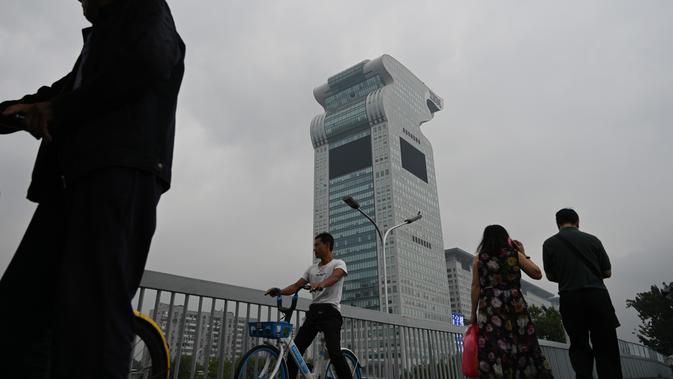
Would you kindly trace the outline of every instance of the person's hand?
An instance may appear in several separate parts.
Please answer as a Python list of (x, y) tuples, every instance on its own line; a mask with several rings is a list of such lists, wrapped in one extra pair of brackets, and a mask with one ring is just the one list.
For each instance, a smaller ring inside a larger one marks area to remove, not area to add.
[(530, 259), (530, 256), (526, 255), (524, 246), (523, 245), (520, 241), (516, 240), (513, 240), (512, 243), (516, 251), (524, 257), (524, 258), (529, 259)]
[(26, 130), (25, 123), (25, 116), (20, 113), (16, 114), (7, 116), (0, 114), (0, 134), (11, 133), (20, 130)]
[(16, 129), (16, 127), (11, 125), (5, 124), (1, 121), (4, 119), (0, 119), (0, 129)]
[(322, 291), (325, 287), (322, 283), (322, 282), (316, 284), (311, 286), (311, 288), (310, 292), (318, 292)]
[(514, 247), (516, 250), (524, 255), (525, 255), (525, 251), (524, 246), (521, 242), (517, 240), (513, 240), (512, 243)]
[(42, 103), (26, 104), (15, 104), (8, 107), (2, 112), (2, 116), (11, 116), (21, 112), (25, 117), (25, 130), (27, 131), (37, 139), (44, 138), (46, 142), (51, 142), (52, 138), (49, 129), (50, 125), (53, 120), (53, 112), (50, 102), (40, 102)]
[(273, 297), (276, 297), (281, 295), (281, 291), (279, 288), (275, 287), (268, 289), (265, 294)]

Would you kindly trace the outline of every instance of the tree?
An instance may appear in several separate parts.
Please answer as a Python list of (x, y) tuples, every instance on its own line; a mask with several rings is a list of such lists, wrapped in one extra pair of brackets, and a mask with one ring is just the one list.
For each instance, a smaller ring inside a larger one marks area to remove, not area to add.
[(546, 306), (538, 307), (534, 305), (530, 305), (528, 308), (529, 313), (534, 324), (538, 338), (544, 339), (550, 341), (565, 343), (566, 339), (565, 333), (563, 327), (560, 313), (555, 308)]
[[(178, 379), (189, 378), (190, 374), (193, 357), (190, 355), (182, 355), (180, 359), (180, 365), (178, 375)], [(202, 370), (202, 366), (197, 363), (196, 368), (197, 372), (198, 371)], [(171, 369), (174, 369), (176, 365), (176, 360), (174, 359), (171, 366)]]
[[(182, 355), (180, 362), (180, 366), (178, 374), (178, 379), (189, 378), (191, 370), (191, 366), (193, 357), (190, 355)], [(217, 378), (219, 366), (219, 360), (213, 356), (208, 361), (208, 370), (207, 379), (213, 379)], [(223, 379), (231, 379), (232, 363), (228, 360), (225, 359), (224, 366)], [(205, 373), (205, 367), (201, 364), (197, 362), (196, 369), (196, 373), (195, 378), (200, 379), (206, 379)], [(174, 359), (170, 369), (174, 369), (176, 362)]]
[(637, 293), (635, 299), (628, 299), (626, 302), (627, 308), (634, 308), (638, 313), (641, 323), (637, 335), (640, 342), (656, 351), (665, 355), (669, 355), (673, 354), (673, 294), (670, 292), (673, 287), (673, 281), (668, 284), (662, 283), (661, 289), (655, 285), (651, 286), (650, 292)]

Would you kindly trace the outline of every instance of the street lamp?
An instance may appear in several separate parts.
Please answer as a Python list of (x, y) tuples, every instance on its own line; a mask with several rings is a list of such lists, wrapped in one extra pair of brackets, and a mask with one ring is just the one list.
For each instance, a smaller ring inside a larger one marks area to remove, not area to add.
[(357, 210), (359, 212), (373, 224), (376, 230), (382, 245), (384, 288), (385, 312), (389, 314), (388, 296), (387, 273), (387, 266), (385, 248), (385, 242), (390, 232), (400, 227), (417, 221), (422, 218), (420, 210), (416, 216), (406, 219), (401, 223), (389, 228), (382, 233), (375, 221), (368, 215), (360, 209), (360, 205), (353, 197), (349, 196), (342, 199), (343, 202), (353, 209)]

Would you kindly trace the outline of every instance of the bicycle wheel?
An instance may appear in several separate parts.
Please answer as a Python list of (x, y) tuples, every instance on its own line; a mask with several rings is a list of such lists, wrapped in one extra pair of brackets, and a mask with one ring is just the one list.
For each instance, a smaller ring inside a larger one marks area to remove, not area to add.
[(286, 379), (288, 378), (286, 361), (280, 357), (279, 350), (273, 346), (265, 345), (258, 345), (249, 350), (241, 359), (237, 367), (236, 372), (235, 379), (265, 379), (269, 378), (279, 359), (282, 359), (278, 372), (273, 379)]
[[(346, 349), (342, 349), (342, 353), (345, 359), (354, 379), (362, 379), (361, 368), (357, 358), (351, 351)], [(327, 366), (325, 374), (325, 379), (337, 379), (336, 371), (331, 361), (330, 361)]]
[(135, 335), (131, 356), (130, 367), (128, 379), (167, 379), (169, 374), (169, 350), (162, 332), (158, 325), (152, 320), (146, 316), (134, 310), (133, 328)]

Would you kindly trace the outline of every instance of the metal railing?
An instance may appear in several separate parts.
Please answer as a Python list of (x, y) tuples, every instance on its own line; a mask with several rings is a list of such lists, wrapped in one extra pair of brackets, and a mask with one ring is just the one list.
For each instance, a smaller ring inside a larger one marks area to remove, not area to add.
[[(153, 318), (164, 329), (171, 352), (171, 378), (203, 378), (232, 379), (239, 359), (250, 347), (262, 343), (262, 339), (248, 337), (247, 323), (257, 321), (277, 321), (280, 317), (275, 306), (275, 300), (263, 295), (264, 291), (150, 271), (146, 271), (134, 304), (137, 309)], [(412, 319), (396, 315), (342, 305), (344, 321), (342, 328), (342, 346), (349, 348), (360, 358), (364, 378), (444, 379), (463, 378), (460, 365), (462, 358), (462, 334), (466, 328), (433, 321)], [(620, 341), (623, 370), (626, 378), (658, 377), (671, 378), (671, 370), (663, 364), (663, 357), (641, 345)], [(540, 341), (556, 378), (575, 378), (568, 357), (566, 344), (544, 341)], [(303, 320), (310, 301), (301, 297), (292, 321), (297, 329)], [(304, 354), (310, 363), (319, 353), (316, 342)]]

